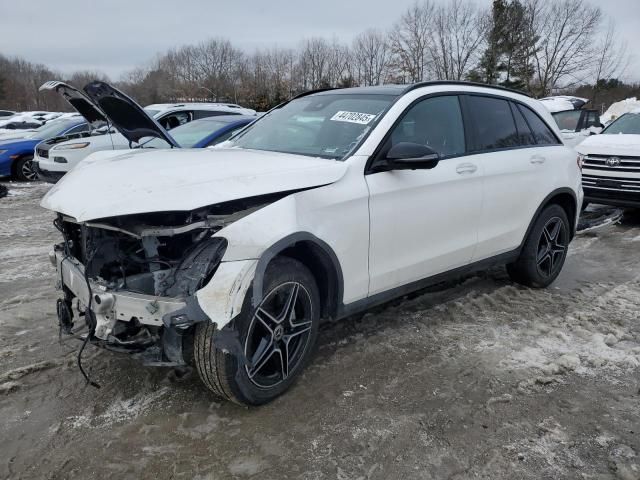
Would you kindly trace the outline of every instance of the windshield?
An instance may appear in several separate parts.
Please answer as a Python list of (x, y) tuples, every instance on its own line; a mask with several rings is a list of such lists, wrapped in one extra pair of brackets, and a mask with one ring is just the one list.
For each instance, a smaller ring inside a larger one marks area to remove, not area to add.
[(565, 111), (552, 113), (552, 115), (561, 130), (570, 131), (576, 132), (581, 115), (581, 110), (571, 110), (569, 111)]
[(358, 144), (390, 105), (396, 97), (389, 95), (357, 94), (322, 94), (304, 97), (292, 101), (280, 108), (274, 110), (232, 140), (230, 146), (249, 149), (273, 151), (334, 159), (342, 159)]
[(49, 122), (35, 130), (32, 135), (33, 138), (49, 139), (50, 138), (61, 135), (66, 130), (78, 124), (77, 120), (58, 120)]
[(640, 134), (640, 113), (628, 113), (623, 115), (610, 124), (601, 134)]
[[(191, 148), (205, 138), (217, 131), (229, 125), (227, 122), (211, 120), (196, 120), (174, 128), (171, 130), (170, 134), (182, 148)], [(159, 138), (155, 138), (143, 144), (143, 148), (168, 148), (169, 146), (167, 142)]]

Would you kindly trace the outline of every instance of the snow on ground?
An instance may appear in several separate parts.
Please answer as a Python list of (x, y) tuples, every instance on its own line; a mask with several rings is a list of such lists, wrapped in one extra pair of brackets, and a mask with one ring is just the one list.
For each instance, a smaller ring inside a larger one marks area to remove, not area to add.
[(640, 101), (638, 101), (636, 97), (631, 97), (618, 102), (613, 103), (600, 118), (602, 123), (605, 125), (614, 120), (625, 113), (631, 112), (636, 110), (640, 110)]
[(0, 418), (0, 453), (7, 461), (0, 464), (0, 478), (84, 478), (229, 479), (253, 478), (405, 480), (536, 479), (548, 478), (610, 480), (640, 478), (640, 412), (638, 408), (640, 369), (640, 271), (636, 253), (640, 235), (640, 213), (626, 211), (622, 223), (576, 236), (562, 274), (550, 289), (535, 290), (511, 284), (503, 269), (495, 269), (401, 299), (357, 317), (320, 326), (318, 354), (292, 389), (270, 405), (249, 409), (218, 401), (203, 388), (194, 372), (178, 379), (170, 369), (142, 367), (136, 359), (88, 346), (82, 363), (101, 389), (89, 388), (76, 368), (77, 340), (57, 337), (55, 274), (46, 254), (60, 236), (51, 223), (53, 215), (37, 206), (50, 185), (11, 183), (10, 196), (0, 200)]

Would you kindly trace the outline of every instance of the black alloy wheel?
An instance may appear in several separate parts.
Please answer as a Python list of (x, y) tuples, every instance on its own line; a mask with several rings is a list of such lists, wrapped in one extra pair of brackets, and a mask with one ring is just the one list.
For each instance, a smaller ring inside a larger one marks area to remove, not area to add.
[(245, 366), (247, 375), (253, 384), (261, 388), (272, 388), (284, 381), (298, 370), (311, 337), (312, 319), (312, 302), (310, 293), (299, 282), (288, 282), (279, 285), (269, 293), (255, 311), (245, 339), (244, 352), (249, 364)]
[(544, 226), (539, 240), (536, 261), (538, 271), (541, 276), (546, 277), (551, 277), (557, 274), (562, 266), (567, 249), (567, 232), (561, 218), (557, 217), (551, 217)]

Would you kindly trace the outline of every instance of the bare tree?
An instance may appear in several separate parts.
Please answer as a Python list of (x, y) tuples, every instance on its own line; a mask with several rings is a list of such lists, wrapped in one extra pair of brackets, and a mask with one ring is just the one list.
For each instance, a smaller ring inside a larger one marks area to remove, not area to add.
[(630, 59), (627, 50), (627, 44), (619, 39), (616, 31), (615, 22), (610, 18), (606, 29), (598, 39), (595, 51), (596, 53), (593, 74), (594, 80), (594, 87), (592, 101), (594, 105), (602, 83), (622, 75), (628, 66)]
[(529, 6), (535, 31), (538, 32), (539, 38), (534, 55), (535, 78), (533, 87), (539, 95), (548, 95), (554, 87), (574, 85), (584, 80), (592, 67), (594, 54), (593, 41), (602, 18), (600, 9), (589, 4), (584, 0), (530, 0)]
[(416, 82), (426, 80), (429, 75), (429, 57), (428, 52), (430, 37), (430, 33), (436, 8), (432, 0), (425, 0), (421, 3), (414, 3), (401, 17), (390, 32), (391, 49), (394, 56), (394, 64), (402, 81)]
[[(177, 47), (163, 53), (147, 66), (134, 69), (122, 78), (118, 85), (144, 104), (168, 101), (208, 100), (240, 102), (261, 110), (267, 109), (302, 91), (316, 88), (413, 82), (434, 78), (456, 80), (475, 78), (491, 81), (486, 64), (492, 62), (495, 82), (521, 82), (520, 87), (537, 94), (547, 94), (555, 88), (568, 87), (584, 81), (595, 82), (593, 96), (597, 95), (600, 83), (620, 75), (628, 61), (626, 46), (617, 38), (613, 24), (602, 30), (602, 11), (585, 0), (506, 0), (494, 3), (492, 17), (470, 0), (419, 0), (406, 10), (388, 32), (371, 29), (358, 34), (350, 47), (336, 40), (317, 37), (304, 40), (297, 49), (262, 49), (247, 53), (223, 38), (216, 38), (196, 44)], [(37, 89), (44, 81), (63, 77), (43, 65), (34, 64), (19, 58), (8, 58), (0, 55), (0, 107), (15, 109), (67, 109), (67, 105), (58, 96), (39, 94)], [(106, 78), (99, 72), (77, 72), (67, 78), (78, 86), (96, 78)], [(488, 55), (492, 42), (501, 48), (495, 56)]]
[(353, 66), (355, 79), (358, 84), (365, 86), (382, 84), (386, 80), (391, 61), (391, 49), (384, 34), (380, 31), (375, 29), (370, 29), (363, 32), (356, 37), (353, 43), (352, 50)]
[(324, 38), (310, 38), (305, 41), (300, 52), (299, 61), (302, 78), (303, 89), (314, 89), (330, 85), (328, 78), (331, 53), (329, 44)]
[(463, 80), (477, 64), (480, 58), (481, 47), (485, 39), (487, 24), (484, 18), (485, 13), (474, 4), (464, 0), (451, 0), (447, 4), (437, 7), (433, 16), (433, 27), (428, 49), (434, 74), (437, 79), (450, 80)]

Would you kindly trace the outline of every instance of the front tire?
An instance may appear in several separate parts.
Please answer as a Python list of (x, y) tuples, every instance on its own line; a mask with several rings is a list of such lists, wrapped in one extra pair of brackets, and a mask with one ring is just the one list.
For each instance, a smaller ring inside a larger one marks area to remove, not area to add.
[(241, 353), (230, 349), (222, 349), (215, 345), (216, 328), (212, 323), (198, 324), (194, 340), (194, 354), (197, 370), (203, 383), (217, 396), (245, 405), (261, 405), (269, 402), (289, 389), (313, 355), (318, 334), (320, 299), (318, 288), (311, 272), (301, 263), (293, 259), (282, 257), (271, 262), (264, 276), (262, 302), (256, 307), (252, 306), (250, 290), (245, 299), (242, 311), (234, 321), (232, 327), (237, 334), (240, 345)]
[(33, 181), (37, 180), (37, 175), (33, 167), (32, 161), (34, 157), (27, 156), (18, 158), (16, 161), (14, 169), (14, 175), (17, 180), (22, 181)]
[(507, 265), (507, 272), (513, 281), (529, 287), (538, 288), (544, 288), (551, 284), (558, 276), (563, 266), (567, 254), (570, 237), (570, 227), (566, 212), (558, 205), (554, 204), (545, 208), (536, 220), (526, 240), (522, 250), (518, 258), (514, 263)]

